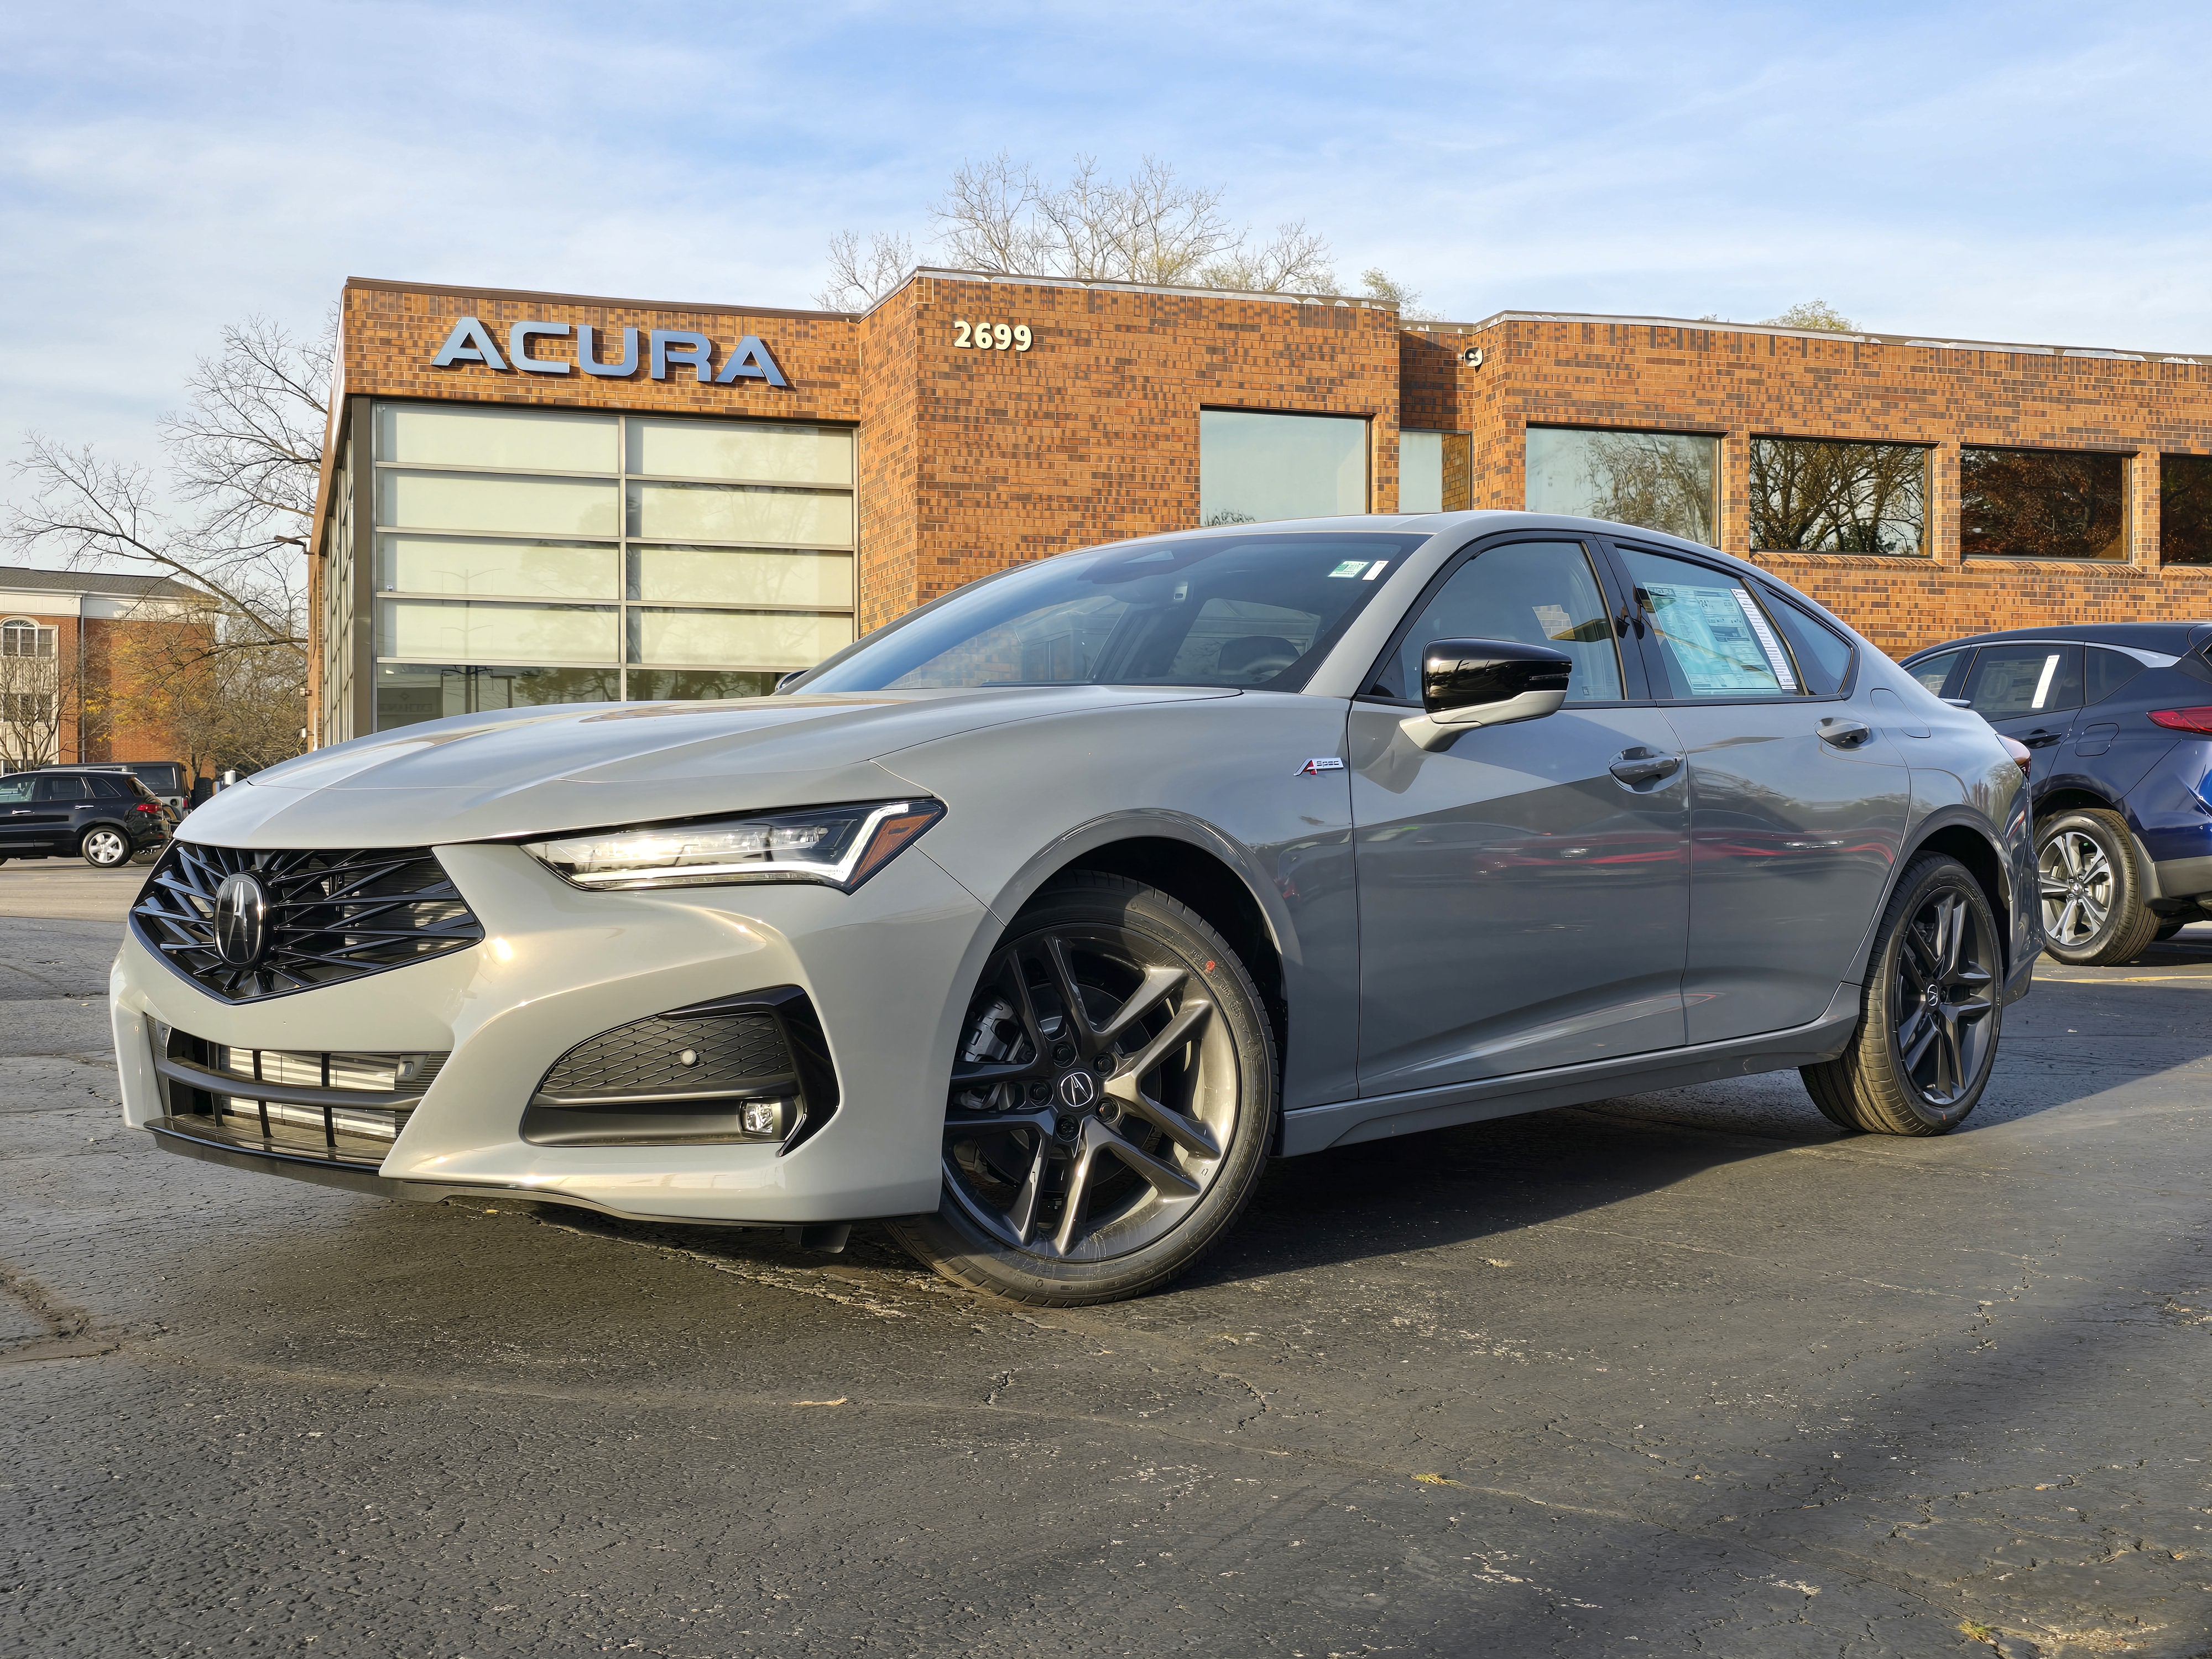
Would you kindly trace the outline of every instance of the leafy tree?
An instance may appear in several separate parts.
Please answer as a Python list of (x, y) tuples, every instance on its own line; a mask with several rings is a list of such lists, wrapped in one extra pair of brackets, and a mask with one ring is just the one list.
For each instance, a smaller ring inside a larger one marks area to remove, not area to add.
[(1793, 305), (1778, 315), (1763, 320), (1765, 325), (1788, 327), (1803, 330), (1848, 333), (1858, 331), (1855, 323), (1826, 301), (1817, 298)]

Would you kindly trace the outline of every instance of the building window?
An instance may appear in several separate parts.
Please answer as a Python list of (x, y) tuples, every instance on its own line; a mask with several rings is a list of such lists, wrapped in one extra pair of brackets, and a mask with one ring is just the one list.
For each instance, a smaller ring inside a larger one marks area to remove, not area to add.
[(1364, 417), (1205, 410), (1200, 412), (1200, 523), (1206, 526), (1234, 525), (1286, 519), (1350, 515), (1368, 512), (1367, 422)]
[(11, 618), (0, 623), (0, 657), (52, 659), (55, 657), (57, 629), (51, 626), (42, 626), (27, 619)]
[(2123, 561), (2127, 557), (2124, 458), (2118, 453), (1967, 447), (1960, 451), (1960, 550), (1967, 556)]
[(2160, 559), (2166, 563), (2212, 564), (2212, 456), (2166, 455), (2160, 459)]
[(1750, 546), (1758, 551), (1813, 551), (1916, 556), (1926, 552), (1925, 508), (1929, 451), (1920, 446), (1756, 437), (1750, 445)]
[(1465, 510), (1471, 506), (1471, 434), (1462, 432), (1412, 430), (1401, 433), (1399, 512), (1406, 514)]
[(852, 641), (854, 605), (854, 434), (840, 428), (386, 402), (375, 410), (375, 722), (379, 730), (449, 714), (566, 702), (757, 696)]
[(1710, 545), (1718, 545), (1718, 519), (1716, 499), (1718, 440), (1712, 436), (1680, 434), (1575, 429), (1531, 426), (1527, 434), (1527, 505), (1529, 511), (1600, 519), (1666, 532)]

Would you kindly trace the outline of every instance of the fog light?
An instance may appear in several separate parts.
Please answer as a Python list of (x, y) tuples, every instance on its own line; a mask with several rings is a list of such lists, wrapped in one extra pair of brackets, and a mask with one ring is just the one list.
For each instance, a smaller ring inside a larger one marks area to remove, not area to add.
[(755, 1100), (744, 1103), (742, 1109), (743, 1129), (745, 1134), (767, 1138), (778, 1138), (785, 1133), (788, 1121), (787, 1103), (781, 1100)]

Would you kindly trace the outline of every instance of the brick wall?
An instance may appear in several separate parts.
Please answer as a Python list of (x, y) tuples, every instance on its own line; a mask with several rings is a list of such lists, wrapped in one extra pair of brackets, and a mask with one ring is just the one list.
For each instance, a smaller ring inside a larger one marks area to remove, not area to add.
[[(1525, 506), (1525, 430), (1533, 423), (1711, 433), (1723, 440), (1719, 487), (1723, 549), (1749, 556), (1821, 600), (1894, 654), (1984, 629), (2100, 620), (2212, 617), (2212, 568), (2162, 567), (2157, 556), (2157, 454), (2212, 453), (2212, 366), (2194, 361), (1912, 344), (1899, 340), (1618, 321), (1507, 318), (1461, 333), (1407, 336), (1406, 404), (1474, 435), (1473, 506)], [(1933, 447), (1927, 556), (1913, 558), (1765, 552), (1749, 547), (1748, 445), (1754, 435), (1909, 442)], [(2129, 562), (1962, 560), (1957, 541), (1958, 456), (1961, 444), (2116, 451), (2130, 457)], [(1481, 368), (1465, 367), (1457, 354), (1471, 344), (1483, 350)]]
[[(1199, 502), (1199, 415), (1205, 408), (1358, 415), (1369, 419), (1370, 504), (1378, 512), (1396, 508), (1399, 350), (1395, 314), (1364, 307), (927, 277), (916, 280), (883, 310), (898, 313), (890, 325), (912, 342), (915, 532), (910, 570), (873, 548), (866, 556), (875, 584), (863, 626), (876, 625), (988, 572), (1074, 548), (1196, 525)], [(1034, 342), (1028, 352), (959, 349), (954, 319), (1030, 326)]]

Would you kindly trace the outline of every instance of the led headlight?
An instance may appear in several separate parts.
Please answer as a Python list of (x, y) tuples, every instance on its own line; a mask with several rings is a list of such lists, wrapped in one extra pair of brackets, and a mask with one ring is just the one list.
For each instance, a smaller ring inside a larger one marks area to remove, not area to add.
[(744, 817), (592, 831), (524, 843), (524, 849), (572, 884), (585, 888), (614, 890), (757, 882), (812, 882), (852, 891), (945, 814), (943, 804), (931, 799), (842, 805)]

